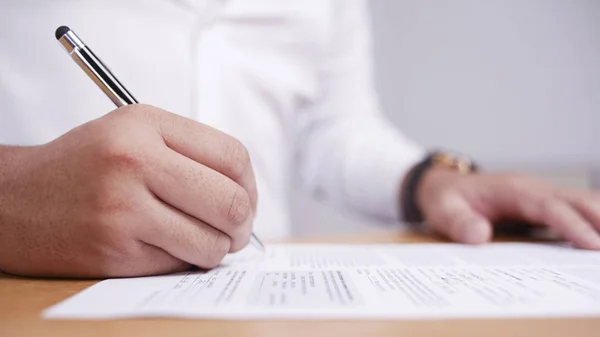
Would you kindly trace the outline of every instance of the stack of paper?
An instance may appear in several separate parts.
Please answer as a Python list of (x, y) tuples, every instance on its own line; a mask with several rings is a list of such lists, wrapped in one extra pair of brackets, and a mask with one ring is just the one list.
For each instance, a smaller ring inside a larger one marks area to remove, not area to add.
[(110, 318), (152, 316), (237, 319), (277, 318), (296, 319), (417, 319), (483, 317), (600, 316), (600, 253), (573, 249), (566, 246), (518, 243), (496, 243), (477, 247), (454, 244), (352, 245), (270, 245), (265, 255), (251, 248), (227, 257), (221, 267), (205, 272), (197, 271), (167, 276), (105, 280), (47, 310), (43, 316), (50, 318)]

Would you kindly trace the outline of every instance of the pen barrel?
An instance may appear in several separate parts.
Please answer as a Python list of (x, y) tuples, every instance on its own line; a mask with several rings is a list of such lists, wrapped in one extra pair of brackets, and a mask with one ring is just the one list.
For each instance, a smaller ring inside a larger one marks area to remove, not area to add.
[(139, 103), (127, 90), (103, 63), (89, 48), (84, 47), (82, 48), (76, 48), (72, 51), (71, 56), (73, 59), (80, 67), (96, 84), (109, 98), (118, 108), (126, 105)]

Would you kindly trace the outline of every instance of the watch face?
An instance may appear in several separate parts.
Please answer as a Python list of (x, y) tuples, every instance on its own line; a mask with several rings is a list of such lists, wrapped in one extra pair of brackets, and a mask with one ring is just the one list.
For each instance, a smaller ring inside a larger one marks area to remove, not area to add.
[(449, 153), (444, 153), (440, 152), (433, 155), (432, 161), (434, 165), (438, 165), (446, 167), (457, 171), (466, 173), (471, 172), (475, 170), (475, 166), (471, 160), (467, 157), (454, 155)]

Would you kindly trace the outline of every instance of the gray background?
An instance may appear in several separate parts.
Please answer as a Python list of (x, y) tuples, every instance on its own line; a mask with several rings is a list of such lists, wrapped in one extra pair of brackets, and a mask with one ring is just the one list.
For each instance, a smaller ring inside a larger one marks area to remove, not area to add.
[[(491, 170), (519, 170), (565, 185), (585, 187), (600, 183), (599, 174), (592, 174), (600, 161), (599, 134), (600, 108), (600, 1), (594, 0), (373, 0), (371, 5), (377, 85), (384, 110), (401, 130), (427, 147), (440, 146), (469, 154)], [(294, 235), (358, 232), (375, 229), (371, 220), (353, 217), (315, 202), (295, 190), (292, 197)]]

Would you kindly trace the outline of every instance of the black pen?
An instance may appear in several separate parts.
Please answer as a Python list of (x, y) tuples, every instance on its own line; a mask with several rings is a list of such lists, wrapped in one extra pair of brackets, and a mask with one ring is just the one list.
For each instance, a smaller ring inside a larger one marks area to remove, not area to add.
[[(55, 33), (55, 37), (66, 50), (72, 58), (90, 78), (109, 98), (118, 107), (139, 103), (101, 61), (82, 41), (71, 29), (65, 26), (60, 26)], [(265, 249), (263, 244), (253, 232), (251, 238), (251, 243), (256, 247), (263, 251)]]

